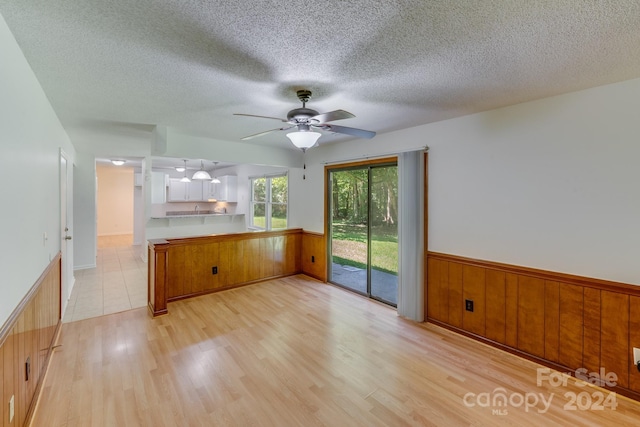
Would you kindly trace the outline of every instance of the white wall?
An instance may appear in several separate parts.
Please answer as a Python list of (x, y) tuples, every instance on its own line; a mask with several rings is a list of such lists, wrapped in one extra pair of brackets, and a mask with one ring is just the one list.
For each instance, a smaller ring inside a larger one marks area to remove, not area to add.
[(74, 242), (74, 269), (96, 268), (97, 244), (96, 199), (96, 174), (95, 159), (93, 154), (78, 152), (76, 155), (76, 162), (74, 170), (74, 226), (75, 232), (73, 240)]
[[(59, 149), (63, 149), (70, 158), (70, 164), (75, 160), (75, 151), (43, 91), (4, 20), (0, 14), (0, 50), (2, 57), (0, 72), (0, 140), (5, 161), (0, 171), (0, 179), (3, 183), (2, 198), (10, 207), (1, 210), (0, 233), (4, 241), (0, 262), (3, 279), (0, 285), (0, 326), (4, 323), (61, 248), (59, 172)], [(25, 171), (29, 171), (29, 177), (25, 178)], [(69, 189), (69, 197), (73, 197), (73, 192)], [(43, 237), (45, 232), (48, 237), (46, 241)]]
[(367, 156), (424, 145), (429, 145), (429, 250), (640, 285), (640, 271), (637, 267), (640, 256), (640, 122), (640, 79), (637, 79), (377, 136), (374, 140), (326, 146), (308, 154), (306, 190), (300, 192), (304, 199), (305, 228), (322, 231), (323, 169), (325, 161)]

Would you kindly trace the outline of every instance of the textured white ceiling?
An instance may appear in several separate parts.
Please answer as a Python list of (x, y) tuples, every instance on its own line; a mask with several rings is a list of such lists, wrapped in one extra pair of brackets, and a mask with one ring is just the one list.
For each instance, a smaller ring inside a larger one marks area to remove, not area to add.
[[(227, 1), (185, 0), (0, 0), (0, 10), (74, 143), (74, 135), (89, 131), (137, 132), (161, 125), (235, 142), (242, 137), (279, 126), (277, 121), (232, 116), (239, 113), (284, 117), (289, 110), (300, 106), (294, 89), (307, 88), (315, 93), (307, 106), (323, 112), (344, 108), (358, 117), (336, 123), (375, 131), (380, 133), (623, 80), (640, 77), (640, 2), (636, 0), (438, 0), (369, 0)], [(291, 146), (282, 131), (250, 141), (257, 144)]]

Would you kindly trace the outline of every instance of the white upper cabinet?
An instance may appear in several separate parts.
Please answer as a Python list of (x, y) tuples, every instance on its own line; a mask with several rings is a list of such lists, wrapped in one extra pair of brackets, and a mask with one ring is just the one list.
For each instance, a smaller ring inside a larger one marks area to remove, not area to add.
[(219, 184), (211, 184), (211, 195), (218, 201), (233, 202), (237, 202), (237, 176), (226, 175), (217, 178), (221, 181)]
[(168, 202), (196, 202), (207, 201), (210, 197), (210, 181), (194, 180), (190, 182), (181, 182), (180, 179), (170, 179), (169, 186), (169, 191)]

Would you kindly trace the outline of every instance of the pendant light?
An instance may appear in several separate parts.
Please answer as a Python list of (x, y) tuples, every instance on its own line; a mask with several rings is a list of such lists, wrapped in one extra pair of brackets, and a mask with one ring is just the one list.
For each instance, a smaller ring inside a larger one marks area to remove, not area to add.
[(203, 163), (202, 159), (201, 162), (201, 169), (194, 173), (192, 177), (193, 180), (211, 180), (211, 177), (208, 172), (204, 170)]
[(185, 182), (187, 183), (192, 181), (187, 177), (187, 171), (186, 173), (187, 167), (187, 160), (184, 160), (184, 174), (183, 178), (181, 178), (180, 182)]
[[(214, 174), (214, 176), (211, 182), (211, 183), (218, 184), (221, 182)], [(214, 167), (212, 171), (212, 174), (215, 170), (215, 166), (219, 163), (218, 162), (214, 162)]]

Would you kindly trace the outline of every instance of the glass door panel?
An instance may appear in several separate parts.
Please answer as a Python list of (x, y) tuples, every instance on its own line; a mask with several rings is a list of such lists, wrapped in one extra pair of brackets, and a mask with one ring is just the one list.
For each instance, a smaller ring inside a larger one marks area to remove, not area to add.
[(397, 166), (371, 167), (370, 206), (370, 246), (371, 260), (370, 264), (371, 274), (371, 287), (370, 291), (371, 297), (385, 301), (397, 306), (398, 280), (398, 240), (397, 195)]
[(330, 250), (329, 281), (357, 292), (393, 305), (397, 305), (398, 277), (397, 191), (397, 165), (388, 165), (362, 166), (340, 170), (329, 171), (329, 246)]
[(368, 238), (367, 218), (368, 214), (368, 202), (367, 193), (368, 183), (367, 170), (356, 169), (331, 172), (330, 183), (332, 193), (330, 221), (331, 249), (330, 281), (363, 294), (367, 294)]

